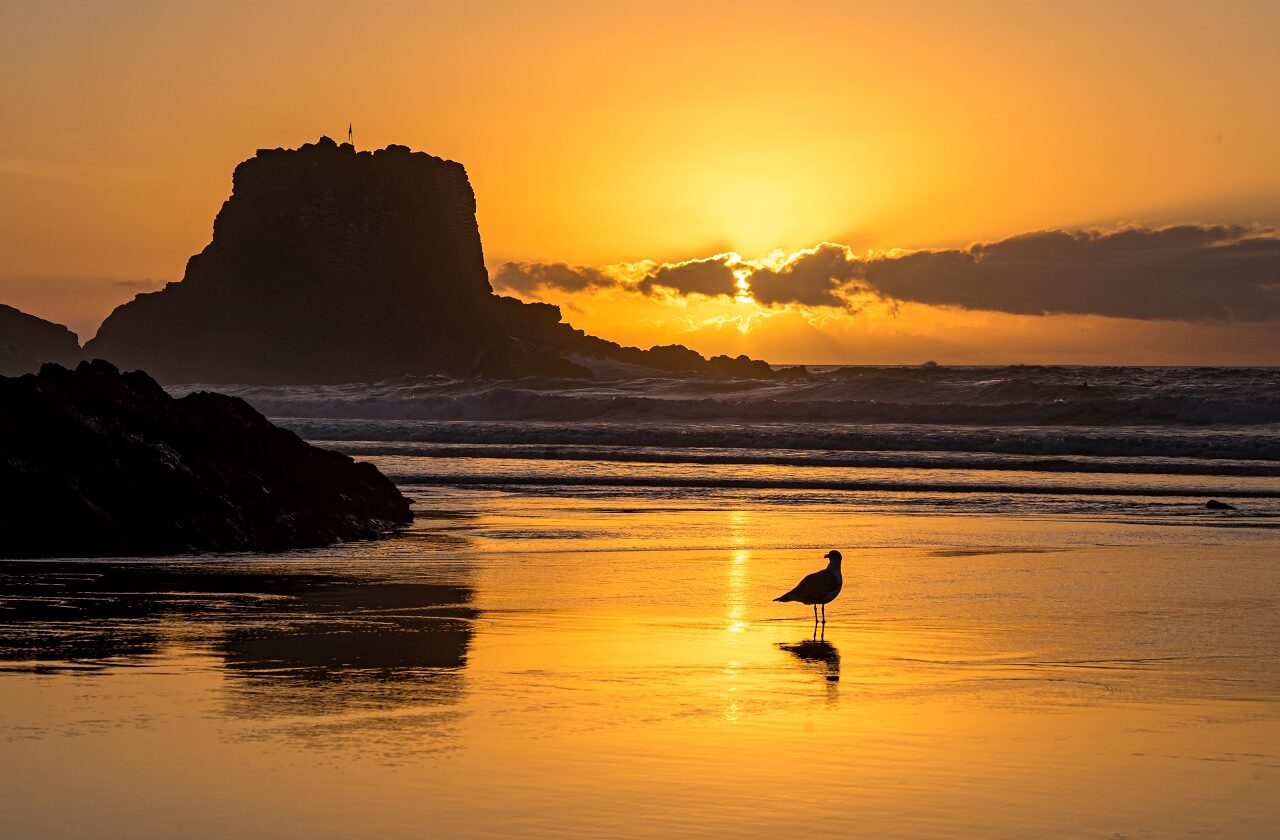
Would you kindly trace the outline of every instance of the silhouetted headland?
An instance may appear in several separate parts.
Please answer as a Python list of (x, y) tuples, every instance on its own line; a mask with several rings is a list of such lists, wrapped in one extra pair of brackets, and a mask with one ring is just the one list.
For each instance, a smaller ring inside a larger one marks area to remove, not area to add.
[(377, 537), (412, 518), (408, 501), (374, 466), (306, 444), (293, 433), (273, 425), (241, 399), (212, 393), (195, 393), (175, 400), (143, 371), (121, 373), (109, 363), (95, 360), (71, 370), (47, 363), (38, 374), (0, 380), (0, 553), (7, 557), (149, 555), (203, 551), (274, 551)]
[(505, 378), (539, 375), (590, 378), (597, 362), (646, 370), (728, 377), (771, 378), (777, 375), (766, 363), (742, 356), (706, 358), (677, 344), (643, 351), (595, 338), (562, 322), (559, 307), (494, 295), (485, 269), (473, 191), (463, 165), (396, 145), (366, 153), (324, 137), (295, 150), (262, 150), (235, 169), (232, 194), (217, 214), (211, 244), (189, 260), (184, 279), (116, 308), (85, 351), (126, 368), (143, 368), (163, 382), (303, 384), (369, 381), (410, 374)]
[(64, 326), (44, 320), (7, 305), (0, 304), (0, 375), (13, 376), (36, 371), (43, 362), (74, 364), (80, 357), (79, 337)]

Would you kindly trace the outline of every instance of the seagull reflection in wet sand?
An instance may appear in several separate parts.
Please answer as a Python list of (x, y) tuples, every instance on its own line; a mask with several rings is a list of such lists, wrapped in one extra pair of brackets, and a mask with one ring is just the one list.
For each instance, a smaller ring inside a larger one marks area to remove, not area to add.
[(840, 679), (841, 660), (839, 652), (835, 645), (825, 640), (825, 629), (823, 634), (794, 643), (778, 643), (777, 647), (795, 657), (806, 671), (821, 674), (827, 684), (828, 702), (836, 699), (837, 684)]

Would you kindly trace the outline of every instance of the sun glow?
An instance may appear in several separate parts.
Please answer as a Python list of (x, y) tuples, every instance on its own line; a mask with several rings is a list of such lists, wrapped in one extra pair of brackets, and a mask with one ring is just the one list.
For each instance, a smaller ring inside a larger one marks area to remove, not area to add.
[(737, 268), (732, 271), (735, 278), (735, 285), (739, 292), (734, 296), (734, 300), (743, 304), (754, 304), (755, 302), (750, 292), (750, 285), (749, 280), (751, 273), (750, 269), (746, 268)]

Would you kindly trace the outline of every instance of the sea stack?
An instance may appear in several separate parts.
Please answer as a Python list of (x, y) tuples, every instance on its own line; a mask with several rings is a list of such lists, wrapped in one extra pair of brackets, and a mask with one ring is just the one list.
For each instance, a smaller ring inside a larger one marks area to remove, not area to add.
[(494, 295), (484, 265), (474, 194), (463, 165), (397, 145), (370, 152), (324, 138), (300, 148), (262, 150), (235, 169), (232, 194), (216, 217), (211, 244), (189, 260), (183, 280), (118, 307), (86, 346), (86, 355), (108, 359), (124, 368), (142, 368), (165, 383), (307, 384), (370, 381), (405, 375), (437, 374), (505, 378), (535, 375), (591, 377), (590, 358), (608, 359), (644, 369), (717, 376), (772, 377), (767, 364), (742, 357), (707, 360), (689, 350), (649, 352), (592, 338), (562, 322), (559, 308)]

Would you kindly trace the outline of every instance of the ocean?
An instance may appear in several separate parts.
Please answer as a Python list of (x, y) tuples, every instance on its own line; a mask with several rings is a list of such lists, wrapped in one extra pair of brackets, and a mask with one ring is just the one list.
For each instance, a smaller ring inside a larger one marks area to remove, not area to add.
[[(222, 387), (309, 440), (377, 464), (414, 501), (415, 525), (386, 540), (288, 554), (0, 562), (0, 804), (7, 837), (198, 838), (772, 837), (787, 831), (888, 838), (1273, 837), (1280, 813), (1280, 369), (1020, 367), (824, 368), (818, 377), (762, 382), (676, 379), (467, 381), (420, 377), (348, 386)], [(844, 552), (844, 590), (817, 627), (807, 606), (773, 602), (834, 548)]]
[[(1280, 372), (1275, 369), (1030, 367), (952, 368), (861, 367), (826, 370), (812, 379), (773, 381), (716, 381), (664, 378), (614, 381), (538, 380), (503, 382), (416, 378), (353, 386), (229, 389), (309, 440), (375, 463), (405, 486), (507, 488), (530, 494), (651, 495), (740, 491), (766, 492), (777, 505), (838, 498), (857, 509), (1110, 516), (1149, 521), (1274, 525), (1280, 487)], [(1208, 498), (1241, 501), (1230, 519), (1205, 515)]]

